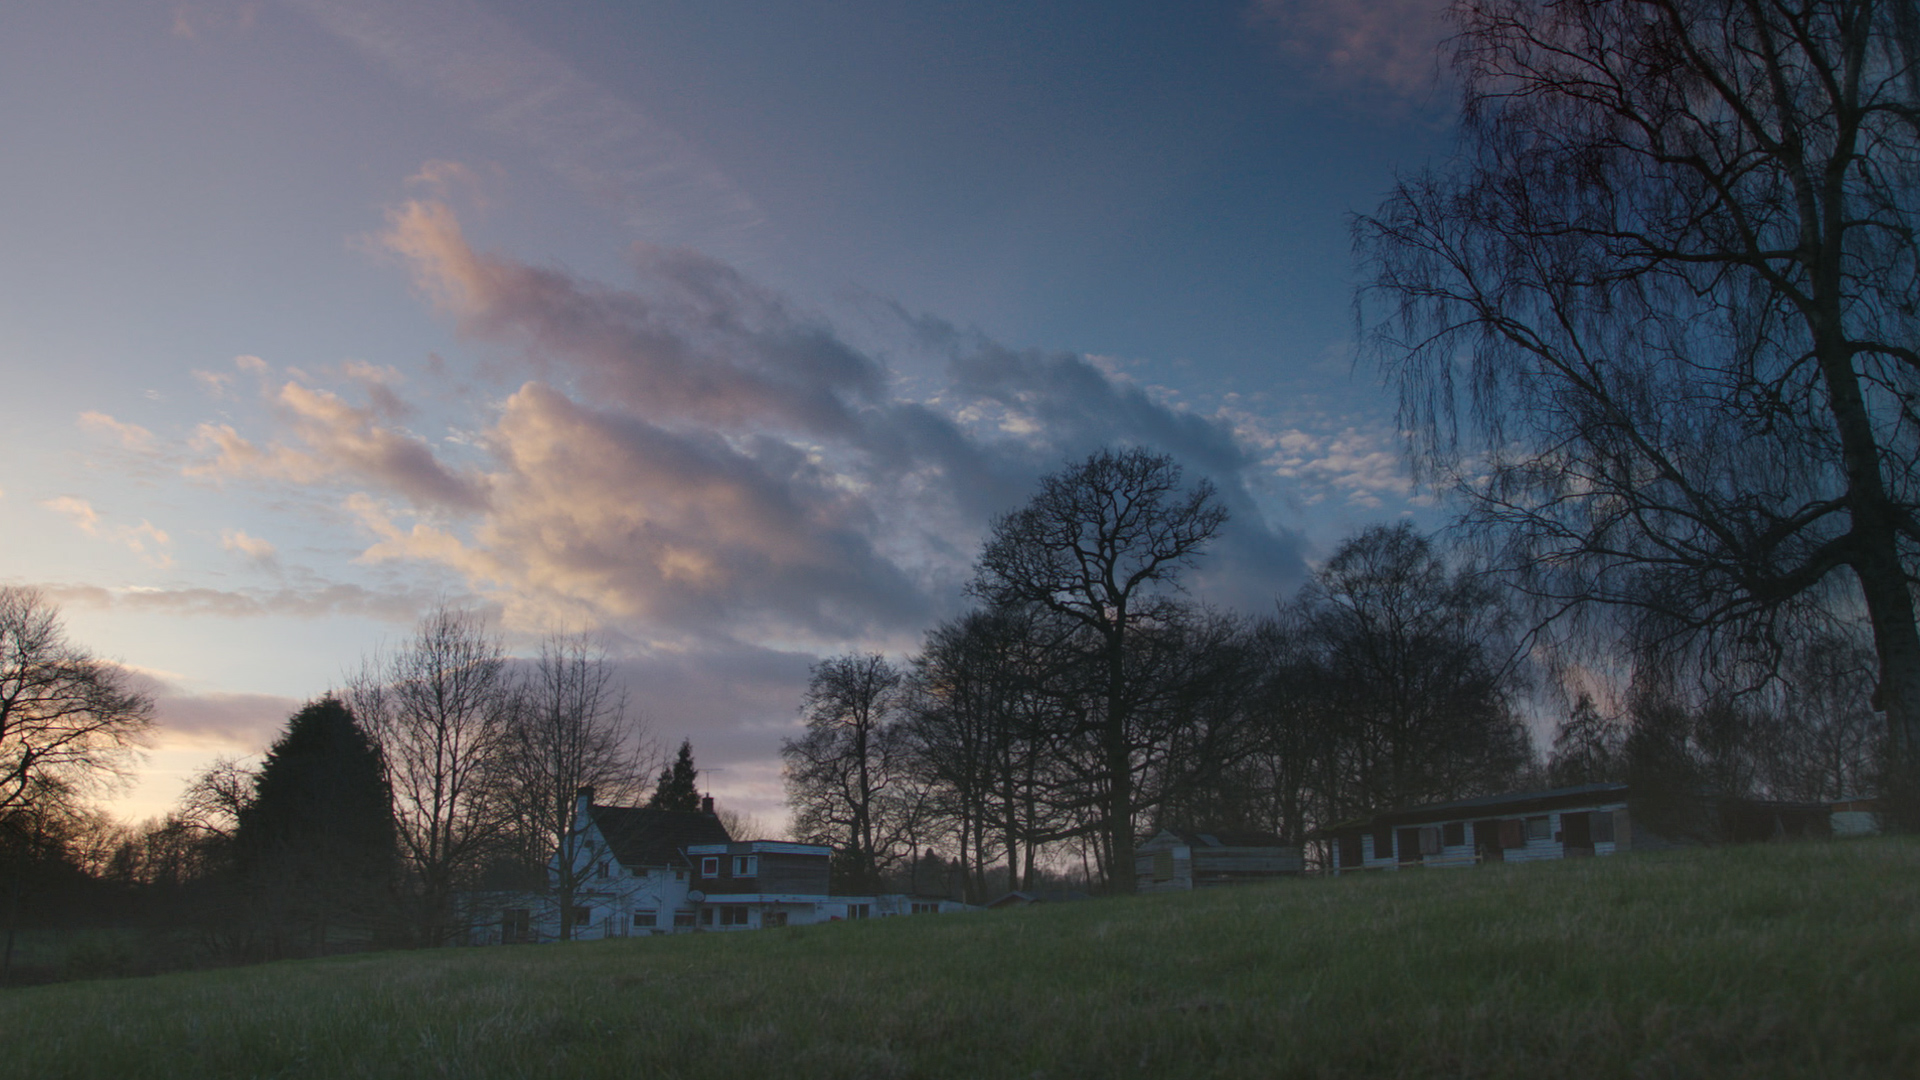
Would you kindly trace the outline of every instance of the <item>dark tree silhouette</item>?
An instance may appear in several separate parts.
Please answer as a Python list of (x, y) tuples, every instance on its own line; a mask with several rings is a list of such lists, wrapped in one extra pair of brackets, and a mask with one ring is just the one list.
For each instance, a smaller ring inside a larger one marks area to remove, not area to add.
[(1337, 816), (1418, 802), (1486, 794), (1508, 785), (1531, 755), (1527, 737), (1510, 703), (1516, 684), (1507, 610), (1495, 588), (1468, 570), (1450, 568), (1426, 537), (1406, 525), (1369, 527), (1341, 545), (1291, 607), (1294, 634), (1309, 663), (1296, 690), (1317, 698), (1317, 715), (1337, 729), (1328, 751), (1337, 780), (1329, 810)]
[(520, 703), (509, 722), (499, 765), (499, 797), (509, 816), (514, 849), (510, 863), (517, 888), (549, 886), (563, 941), (574, 937), (575, 894), (584, 886), (592, 868), (581, 847), (584, 837), (574, 818), (577, 792), (590, 787), (609, 805), (629, 805), (642, 789), (653, 758), (653, 746), (641, 716), (629, 710), (626, 692), (604, 652), (581, 634), (549, 634), (521, 687)]
[(150, 696), (132, 686), (124, 670), (96, 658), (67, 640), (58, 609), (34, 589), (0, 586), (0, 816), (40, 799), (69, 797), (103, 776), (115, 775), (150, 727), (153, 705)]
[[(1920, 763), (1920, 632), (1913, 589), (1920, 532), (1920, 168), (1920, 45), (1912, 0), (1459, 0), (1455, 63), (1464, 83), (1462, 153), (1452, 164), (1404, 179), (1376, 216), (1359, 221), (1356, 241), (1373, 279), (1360, 304), (1373, 356), (1395, 377), (1425, 465), (1461, 477), (1471, 524), (1501, 542), (1512, 566), (1548, 615), (1597, 611), (1621, 620), (1647, 656), (1669, 655), (1688, 642), (1707, 663), (1747, 662), (1771, 672), (1782, 646), (1821, 620), (1870, 624), (1877, 656), (1877, 692), (1909, 795)], [(1463, 411), (1475, 437), (1459, 439)]]
[(495, 851), (511, 820), (510, 806), (500, 790), (511, 724), (521, 704), (519, 689), (508, 670), (502, 646), (478, 614), (442, 606), (422, 617), (412, 638), (397, 649), (369, 658), (347, 686), (347, 702), (376, 738), (387, 765), (402, 852), (411, 870), (412, 922), (419, 945), (445, 944), (456, 930), (450, 905), (456, 888), (476, 875), (484, 859)]
[(397, 851), (391, 796), (380, 751), (344, 703), (330, 695), (310, 703), (291, 717), (256, 774), (254, 797), (239, 810), (234, 842), (236, 869), (255, 922), (256, 939), (270, 955), (323, 952), (331, 942), (344, 936), (362, 943), (373, 937), (389, 911)]
[(700, 797), (697, 787), (698, 770), (695, 764), (689, 740), (683, 740), (674, 761), (662, 770), (647, 805), (654, 809), (694, 812), (700, 809)]
[(1169, 457), (1134, 448), (1121, 451), (1105, 450), (1042, 480), (1040, 490), (1026, 506), (997, 520), (983, 550), (970, 590), (992, 606), (1009, 608), (1033, 605), (1076, 626), (1088, 673), (1095, 685), (1086, 720), (1099, 739), (1102, 814), (1097, 831), (1110, 886), (1131, 892), (1139, 743), (1130, 737), (1136, 711), (1153, 691), (1128, 665), (1141, 636), (1181, 619), (1185, 608), (1176, 595), (1180, 574), (1198, 557), (1228, 518), (1208, 480), (1183, 489), (1181, 468)]
[(831, 845), (837, 849), (836, 878), (848, 891), (865, 892), (878, 888), (881, 875), (901, 853), (892, 845), (895, 819), (887, 813), (889, 796), (899, 784), (904, 755), (896, 720), (903, 705), (903, 675), (879, 654), (854, 654), (824, 660), (813, 667), (803, 714), (807, 731), (802, 737), (785, 741), (782, 746), (793, 833), (804, 841)]

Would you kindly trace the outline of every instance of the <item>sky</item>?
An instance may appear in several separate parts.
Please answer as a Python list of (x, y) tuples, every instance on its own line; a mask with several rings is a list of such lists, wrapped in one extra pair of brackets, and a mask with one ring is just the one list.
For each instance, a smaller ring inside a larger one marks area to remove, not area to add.
[(1353, 362), (1351, 215), (1375, 209), (1396, 178), (1448, 153), (1451, 97), (1436, 61), (1440, 0), (801, 2), (797, 0), (65, 0), (7, 4), (0, 18), (0, 283), (0, 583), (36, 587), (60, 605), (73, 640), (132, 669), (157, 697), (157, 725), (142, 765), (107, 808), (129, 821), (162, 813), (212, 756), (259, 754), (301, 702), (324, 692), (440, 602), (483, 610), (519, 655), (552, 629), (589, 630), (606, 646), (656, 739), (691, 739), (705, 786), (726, 806), (780, 820), (779, 740), (794, 734), (810, 664), (852, 650), (908, 656), (935, 623), (958, 614), (981, 539), (1043, 476), (1104, 446), (1147, 446), (1216, 484), (1233, 520), (1190, 580), (1197, 599), (1256, 615), (1295, 590), (1340, 539), (1366, 524), (1434, 514), (1404, 467), (1392, 394)]

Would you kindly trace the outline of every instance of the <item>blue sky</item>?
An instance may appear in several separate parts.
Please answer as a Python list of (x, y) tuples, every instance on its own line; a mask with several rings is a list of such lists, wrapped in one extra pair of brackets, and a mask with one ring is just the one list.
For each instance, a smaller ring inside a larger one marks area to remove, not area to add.
[(159, 812), (211, 754), (258, 752), (291, 712), (440, 599), (486, 607), (518, 649), (561, 624), (600, 632), (661, 739), (688, 737), (722, 801), (776, 818), (779, 739), (792, 729), (809, 662), (851, 648), (906, 654), (934, 621), (954, 613), (979, 538), (1047, 472), (1106, 443), (1148, 444), (1218, 483), (1236, 518), (1194, 584), (1213, 603), (1261, 611), (1353, 527), (1424, 511), (1400, 461), (1390, 397), (1350, 363), (1352, 269), (1346, 219), (1447, 147), (1447, 89), (1436, 79), (1437, 3), (1253, 0), (1213, 3), (536, 2), (532, 0), (70, 0), (0, 13), (0, 354), (11, 407), (0, 435), (0, 581), (41, 587), (62, 605), (74, 638), (154, 680), (161, 725), (139, 783), (113, 805), (130, 818)]

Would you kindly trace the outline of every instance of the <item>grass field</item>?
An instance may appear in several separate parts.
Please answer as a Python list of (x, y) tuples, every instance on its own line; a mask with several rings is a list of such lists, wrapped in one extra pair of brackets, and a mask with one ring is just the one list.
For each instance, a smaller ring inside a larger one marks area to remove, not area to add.
[(1436, 872), (1369, 875), (1011, 911), (606, 943), (369, 955), (151, 978), (47, 986), (0, 992), (0, 1072), (25, 1077), (1097, 1077), (1131, 1076), (1920, 1077), (1920, 840), (1869, 839)]

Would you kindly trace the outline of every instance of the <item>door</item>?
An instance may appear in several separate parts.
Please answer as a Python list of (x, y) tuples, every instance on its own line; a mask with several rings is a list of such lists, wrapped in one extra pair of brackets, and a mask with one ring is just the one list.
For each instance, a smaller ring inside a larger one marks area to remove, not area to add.
[(1472, 827), (1476, 853), (1482, 862), (1492, 862), (1503, 861), (1503, 846), (1501, 838), (1501, 823), (1496, 818), (1474, 822)]
[(1590, 815), (1585, 812), (1561, 814), (1561, 827), (1564, 857), (1588, 857), (1594, 855), (1594, 846), (1592, 836)]
[(1404, 828), (1397, 831), (1396, 839), (1400, 864), (1404, 866), (1411, 865), (1419, 865), (1423, 862), (1420, 843), (1420, 830), (1416, 828)]

